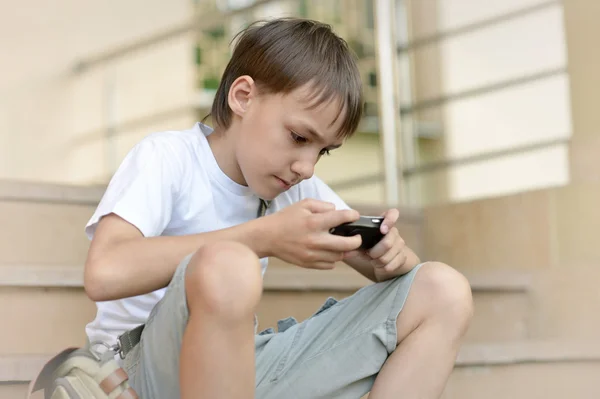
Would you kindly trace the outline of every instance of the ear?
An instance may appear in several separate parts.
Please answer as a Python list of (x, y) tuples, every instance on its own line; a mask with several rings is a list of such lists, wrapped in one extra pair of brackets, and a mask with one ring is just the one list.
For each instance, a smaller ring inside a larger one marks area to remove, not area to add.
[(239, 116), (243, 116), (247, 110), (253, 97), (255, 84), (253, 79), (248, 74), (237, 78), (233, 83), (230, 88), (228, 96), (228, 104), (233, 113)]

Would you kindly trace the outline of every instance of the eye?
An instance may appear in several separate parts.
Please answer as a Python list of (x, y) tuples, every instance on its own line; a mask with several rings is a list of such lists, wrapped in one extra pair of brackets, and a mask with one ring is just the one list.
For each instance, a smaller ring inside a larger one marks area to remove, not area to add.
[(307, 141), (305, 137), (301, 136), (296, 133), (292, 131), (290, 131), (290, 133), (292, 140), (297, 143), (304, 143)]
[(326, 156), (330, 155), (330, 150), (328, 149), (322, 149), (319, 154), (321, 155), (319, 156), (326, 155), (328, 155)]

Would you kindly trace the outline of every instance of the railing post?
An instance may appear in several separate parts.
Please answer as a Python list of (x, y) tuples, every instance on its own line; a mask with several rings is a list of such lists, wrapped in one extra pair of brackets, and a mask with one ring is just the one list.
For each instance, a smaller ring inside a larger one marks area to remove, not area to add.
[(399, 206), (399, 187), (402, 174), (397, 172), (399, 163), (396, 138), (397, 130), (396, 122), (398, 110), (395, 93), (396, 83), (394, 76), (394, 70), (396, 55), (396, 46), (393, 23), (394, 13), (394, 0), (376, 0), (374, 4), (375, 9), (376, 51), (379, 76), (378, 88), (379, 92), (379, 115), (380, 119), (379, 128), (384, 158), (385, 190), (386, 205), (392, 207)]

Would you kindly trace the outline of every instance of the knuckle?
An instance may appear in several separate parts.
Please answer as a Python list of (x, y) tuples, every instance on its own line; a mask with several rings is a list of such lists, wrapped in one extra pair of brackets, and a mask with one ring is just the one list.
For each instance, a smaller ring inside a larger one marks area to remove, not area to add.
[(386, 252), (393, 248), (394, 242), (394, 240), (383, 240), (381, 243), (381, 245)]
[(319, 220), (316, 216), (317, 215), (310, 215), (306, 220), (306, 226), (309, 230), (314, 231), (318, 230), (319, 226), (320, 225)]
[(305, 260), (311, 263), (313, 263), (317, 261), (318, 259), (316, 252), (309, 249), (305, 251)]
[(322, 268), (325, 269), (329, 270), (335, 268), (335, 266), (334, 262), (323, 262), (322, 264)]
[(387, 254), (385, 255), (379, 259), (380, 265), (383, 266), (389, 265), (393, 258)]
[(313, 235), (310, 235), (306, 238), (305, 245), (308, 249), (313, 249), (317, 248), (319, 242), (318, 238)]

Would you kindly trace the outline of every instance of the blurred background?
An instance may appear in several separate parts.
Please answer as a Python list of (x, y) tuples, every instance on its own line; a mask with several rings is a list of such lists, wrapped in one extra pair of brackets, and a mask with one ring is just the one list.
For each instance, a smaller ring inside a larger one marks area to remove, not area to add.
[[(94, 317), (95, 308), (82, 291), (82, 272), (88, 243), (82, 231), (109, 180), (127, 152), (143, 137), (155, 131), (187, 129), (206, 115), (231, 51), (230, 42), (234, 34), (255, 20), (291, 15), (329, 22), (358, 55), (366, 95), (365, 116), (357, 135), (317, 165), (317, 174), (361, 213), (379, 213), (391, 205), (401, 209), (399, 228), (406, 241), (425, 260), (439, 260), (454, 266), (469, 278), (475, 298), (476, 315), (443, 398), (600, 398), (600, 306), (597, 231), (600, 222), (599, 154), (600, 150), (600, 51), (593, 40), (600, 36), (600, 2), (593, 0), (195, 0), (61, 0), (18, 3), (0, 0), (0, 48), (4, 49), (0, 71), (0, 321), (0, 399), (24, 397), (26, 385), (46, 358), (66, 346), (84, 343), (83, 326)], [(346, 296), (367, 283), (342, 266), (331, 272), (312, 272), (274, 261), (265, 278), (265, 293), (259, 316), (266, 326), (292, 313), (299, 319), (310, 316), (326, 296)]]

